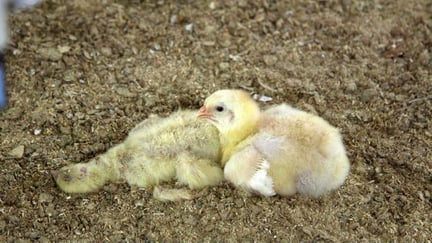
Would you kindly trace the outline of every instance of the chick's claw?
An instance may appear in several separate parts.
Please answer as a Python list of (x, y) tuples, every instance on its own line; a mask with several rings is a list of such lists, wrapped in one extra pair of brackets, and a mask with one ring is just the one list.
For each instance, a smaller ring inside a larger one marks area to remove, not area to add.
[(59, 170), (51, 170), (50, 172), (55, 181), (56, 181), (60, 173)]
[(158, 200), (161, 201), (171, 201), (171, 202), (183, 200), (191, 200), (195, 198), (195, 197), (190, 190), (184, 189), (163, 189), (159, 187), (155, 187), (153, 190), (153, 197)]

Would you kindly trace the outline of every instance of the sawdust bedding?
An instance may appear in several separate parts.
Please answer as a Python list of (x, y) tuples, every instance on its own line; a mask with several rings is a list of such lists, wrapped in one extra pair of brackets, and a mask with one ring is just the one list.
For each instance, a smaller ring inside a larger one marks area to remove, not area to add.
[[(177, 240), (186, 241), (216, 240), (237, 241), (296, 241), (411, 240), (424, 241), (432, 238), (431, 192), (432, 188), (432, 98), (432, 53), (432, 5), (428, 0), (362, 1), (193, 1), (171, 2), (167, 1), (109, 0), (48, 0), (34, 9), (11, 15), (11, 43), (6, 52), (7, 82), (9, 105), (0, 115), (0, 181), (0, 242), (10, 242), (82, 240), (97, 241)], [(150, 189), (131, 188), (123, 184), (107, 186), (99, 192), (85, 195), (69, 195), (59, 191), (48, 172), (70, 163), (86, 161), (123, 140), (130, 129), (151, 114), (166, 115), (180, 108), (198, 108), (207, 95), (220, 88), (242, 88), (255, 95), (262, 106), (284, 102), (319, 115), (341, 129), (352, 166), (350, 174), (341, 189), (317, 199), (300, 196), (263, 198), (245, 196), (227, 184), (199, 191), (200, 198), (176, 203), (165, 203), (153, 200)]]

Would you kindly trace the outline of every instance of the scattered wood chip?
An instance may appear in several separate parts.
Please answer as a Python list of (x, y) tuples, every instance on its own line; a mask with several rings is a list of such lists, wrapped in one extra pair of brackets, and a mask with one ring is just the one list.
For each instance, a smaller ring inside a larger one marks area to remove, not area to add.
[(11, 150), (8, 154), (13, 157), (16, 158), (22, 158), (24, 154), (24, 149), (25, 149), (24, 145), (20, 145)]

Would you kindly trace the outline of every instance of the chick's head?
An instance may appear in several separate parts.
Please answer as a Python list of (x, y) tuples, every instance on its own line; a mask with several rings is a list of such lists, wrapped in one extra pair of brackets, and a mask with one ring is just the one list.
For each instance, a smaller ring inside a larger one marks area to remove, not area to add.
[(242, 140), (256, 130), (260, 114), (260, 110), (256, 102), (245, 91), (239, 90), (219, 90), (208, 97), (201, 108), (198, 117), (201, 118), (206, 119), (216, 126), (221, 135), (235, 143)]

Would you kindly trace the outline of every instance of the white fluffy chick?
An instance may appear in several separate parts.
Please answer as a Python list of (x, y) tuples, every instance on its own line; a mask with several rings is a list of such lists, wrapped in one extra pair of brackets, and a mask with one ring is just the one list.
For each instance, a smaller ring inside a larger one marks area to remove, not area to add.
[[(256, 103), (249, 97), (233, 102), (232, 97), (239, 91), (225, 90), (209, 97), (206, 103), (206, 109), (211, 111), (205, 117), (218, 128), (222, 134), (226, 131), (236, 134), (243, 128), (237, 124), (250, 122), (249, 127), (256, 127), (256, 132), (250, 133), (245, 139), (238, 143), (225, 166), (224, 171), (225, 178), (236, 186), (250, 192), (265, 196), (281, 195), (288, 196), (298, 193), (305, 194), (317, 197), (341, 186), (348, 174), (350, 166), (339, 131), (323, 119), (319, 117), (296, 109), (286, 104), (279, 105), (262, 112), (258, 110), (256, 114), (244, 113), (241, 108), (247, 103)], [(225, 114), (218, 112), (216, 107), (224, 105)], [(233, 119), (226, 119), (228, 113)], [(236, 104), (236, 102), (244, 103), (242, 105)], [(255, 117), (259, 117), (258, 121)]]

